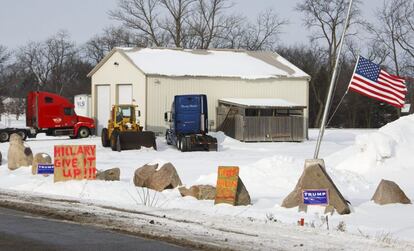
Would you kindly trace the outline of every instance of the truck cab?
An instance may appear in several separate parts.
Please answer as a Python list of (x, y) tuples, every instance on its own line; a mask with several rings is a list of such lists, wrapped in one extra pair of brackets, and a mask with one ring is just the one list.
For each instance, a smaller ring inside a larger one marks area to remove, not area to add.
[(217, 150), (217, 140), (211, 136), (207, 135), (208, 131), (208, 119), (207, 100), (207, 96), (202, 94), (194, 94), (192, 95), (175, 95), (171, 110), (172, 111), (164, 113), (165, 121), (169, 123), (169, 129), (166, 130), (166, 140), (168, 145), (176, 145), (179, 150), (184, 151), (206, 150), (208, 151)]
[(95, 133), (95, 124), (93, 119), (77, 115), (74, 110), (74, 106), (70, 101), (63, 97), (49, 92), (30, 92), (27, 99), (26, 126), (32, 129), (37, 133), (45, 132), (48, 136), (56, 136), (67, 135), (73, 138), (79, 137), (80, 138), (84, 138)]

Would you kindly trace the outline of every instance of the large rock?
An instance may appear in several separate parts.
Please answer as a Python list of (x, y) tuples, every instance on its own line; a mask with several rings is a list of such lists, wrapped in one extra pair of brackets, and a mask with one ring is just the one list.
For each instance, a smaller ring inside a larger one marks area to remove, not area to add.
[(96, 175), (96, 179), (98, 180), (113, 181), (119, 181), (120, 179), (120, 168), (113, 168), (103, 171), (98, 171)]
[(162, 191), (166, 189), (172, 189), (178, 186), (182, 185), (181, 181), (175, 168), (171, 163), (166, 163), (157, 171), (158, 164), (152, 165), (145, 165), (137, 169), (135, 172), (133, 181), (134, 181), (135, 186), (142, 187), (146, 187), (158, 191)]
[(28, 166), (32, 165), (33, 159), (33, 155), (31, 150), (30, 147), (26, 147), (21, 136), (17, 134), (12, 134), (10, 137), (10, 145), (8, 151), (8, 168), (11, 170), (15, 170), (23, 166)]
[(248, 192), (242, 181), (239, 176), (238, 181), (238, 183), (236, 197), (236, 201), (235, 205), (238, 206), (250, 205), (251, 204), (251, 200)]
[(328, 189), (329, 195), (329, 204), (326, 208), (326, 212), (334, 208), (340, 214), (348, 214), (351, 212), (348, 204), (334, 183), (326, 172), (322, 162), (321, 164), (319, 160), (306, 161), (304, 170), (296, 186), (292, 192), (285, 198), (282, 204), (282, 207), (291, 208), (299, 206), (300, 210), (306, 210), (307, 206), (308, 205), (304, 205), (302, 196), (303, 190), (314, 189)]
[(195, 186), (191, 186), (188, 190), (186, 187), (180, 187), (179, 190), (181, 196), (190, 196), (194, 197), (199, 200), (214, 200), (215, 198), (216, 189), (214, 186), (208, 185), (193, 185)]
[(407, 204), (411, 204), (410, 200), (403, 191), (395, 182), (387, 180), (382, 179), (377, 188), (371, 200), (372, 200), (376, 203), (382, 205), (396, 203)]
[(149, 183), (149, 179), (156, 171), (158, 167), (158, 164), (153, 165), (149, 165), (147, 164), (139, 168), (135, 171), (133, 181), (135, 185), (135, 186), (142, 187), (148, 187)]
[(32, 166), (32, 173), (33, 175), (37, 174), (38, 168), (38, 164), (51, 164), (52, 162), (51, 156), (46, 153), (36, 153), (33, 159)]
[(174, 166), (170, 163), (166, 163), (157, 171), (150, 176), (148, 182), (148, 188), (158, 191), (162, 191), (166, 189), (172, 189), (182, 185), (182, 183)]

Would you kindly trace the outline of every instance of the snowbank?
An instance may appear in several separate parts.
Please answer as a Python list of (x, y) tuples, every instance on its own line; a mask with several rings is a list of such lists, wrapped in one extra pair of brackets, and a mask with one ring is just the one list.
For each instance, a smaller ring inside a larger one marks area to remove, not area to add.
[[(280, 222), (294, 225), (299, 218), (305, 218), (305, 222), (312, 223), (318, 228), (324, 228), (322, 207), (311, 207), (307, 213), (298, 213), (297, 209), (287, 209), (280, 207), (283, 199), (291, 192), (302, 172), (305, 159), (312, 158), (318, 131), (311, 130), (309, 141), (298, 143), (243, 143), (228, 137), (221, 133), (214, 133), (219, 143), (219, 152), (180, 152), (172, 146), (168, 146), (162, 137), (157, 139), (158, 151), (149, 149), (115, 152), (101, 146), (99, 138), (94, 137), (87, 139), (70, 140), (65, 137), (50, 137), (42, 136), (37, 139), (29, 139), (27, 143), (35, 153), (44, 152), (53, 156), (53, 145), (62, 144), (97, 144), (97, 169), (106, 169), (117, 167), (121, 168), (121, 180), (117, 182), (91, 181), (76, 181), (53, 183), (53, 177), (32, 176), (29, 167), (10, 172), (7, 168), (7, 159), (0, 167), (0, 189), (10, 189), (32, 194), (41, 194), (45, 196), (66, 197), (88, 202), (97, 202), (124, 208), (135, 208), (140, 202), (140, 189), (135, 188), (131, 179), (136, 168), (148, 163), (159, 163), (172, 162), (185, 185), (204, 184), (216, 185), (217, 166), (231, 165), (240, 167), (240, 177), (251, 195), (253, 206), (232, 207), (228, 205), (214, 205), (214, 201), (198, 201), (190, 197), (182, 198), (177, 189), (158, 193), (159, 201), (154, 210), (173, 210), (178, 213), (190, 210), (201, 217), (208, 215), (225, 218), (232, 216), (265, 220), (271, 215)], [(348, 231), (359, 234), (360, 231), (371, 236), (381, 233), (388, 233), (394, 238), (400, 238), (414, 241), (414, 205), (399, 205), (379, 206), (369, 201), (380, 180), (384, 178), (397, 182), (410, 199), (414, 200), (414, 169), (413, 165), (414, 139), (414, 116), (407, 116), (378, 130), (327, 130), (321, 149), (320, 156), (324, 157), (328, 172), (342, 193), (353, 204), (353, 213), (345, 216), (335, 214), (329, 218), (332, 230), (342, 221), (346, 223)], [(7, 157), (8, 144), (0, 144), (0, 151)]]

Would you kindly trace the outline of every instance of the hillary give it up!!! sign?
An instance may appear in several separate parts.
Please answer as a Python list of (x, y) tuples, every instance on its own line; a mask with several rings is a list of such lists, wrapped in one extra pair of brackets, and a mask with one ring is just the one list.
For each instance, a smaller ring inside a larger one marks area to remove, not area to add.
[(80, 180), (85, 179), (92, 180), (96, 179), (96, 145), (55, 145), (54, 148), (54, 182), (72, 180)]

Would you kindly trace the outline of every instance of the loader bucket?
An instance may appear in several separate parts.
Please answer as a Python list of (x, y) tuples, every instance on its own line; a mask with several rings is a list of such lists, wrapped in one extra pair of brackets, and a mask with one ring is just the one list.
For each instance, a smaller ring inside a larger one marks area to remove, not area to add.
[(156, 142), (156, 138), (154, 132), (148, 131), (144, 131), (146, 132), (122, 132), (119, 134), (120, 140), (121, 150), (139, 149), (142, 147), (140, 146), (149, 147), (147, 148), (152, 147), (156, 150), (157, 149)]

